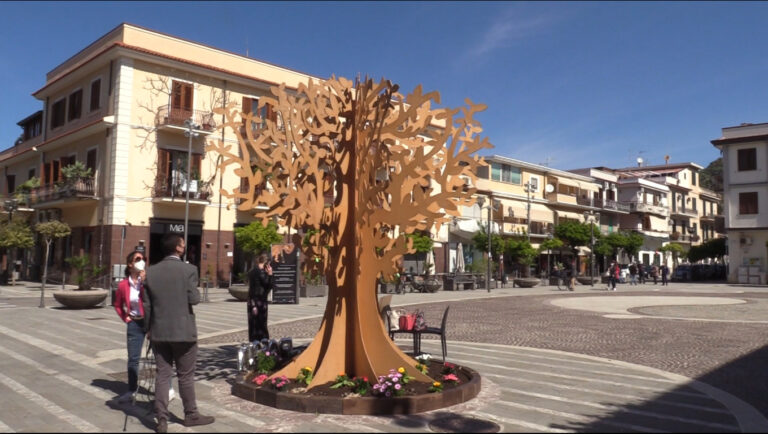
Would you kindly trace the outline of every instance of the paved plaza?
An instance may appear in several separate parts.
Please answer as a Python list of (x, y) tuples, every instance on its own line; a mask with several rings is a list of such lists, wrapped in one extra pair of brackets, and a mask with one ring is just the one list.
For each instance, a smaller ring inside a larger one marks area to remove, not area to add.
[[(451, 305), (448, 320), (448, 360), (476, 369), (482, 376), (482, 390), (477, 398), (453, 407), (409, 416), (349, 416), (296, 413), (259, 405), (230, 395), (230, 384), (236, 369), (236, 344), (246, 340), (246, 304), (234, 300), (225, 289), (212, 290), (208, 302), (195, 307), (201, 346), (196, 377), (198, 402), (202, 413), (217, 416), (214, 425), (192, 428), (182, 426), (183, 412), (179, 398), (171, 402), (170, 432), (241, 432), (245, 431), (330, 432), (434, 432), (441, 421), (453, 416), (453, 426), (460, 429), (461, 422), (489, 421), (505, 432), (768, 432), (768, 348), (768, 288), (704, 283), (672, 283), (668, 286), (648, 284), (635, 286), (619, 285), (618, 291), (605, 291), (605, 285), (577, 286), (575, 292), (560, 291), (555, 287), (515, 288), (393, 295), (392, 306), (424, 310), (428, 324), (437, 325), (446, 306)], [(155, 425), (146, 401), (134, 405), (117, 403), (113, 398), (125, 391), (125, 328), (111, 307), (83, 310), (65, 310), (49, 295), (44, 309), (38, 308), (40, 284), (22, 283), (0, 287), (0, 432), (40, 432), (104, 431), (151, 432)], [(274, 338), (290, 336), (298, 344), (310, 341), (319, 326), (326, 298), (302, 298), (298, 305), (270, 305), (270, 332)], [(439, 340), (424, 338), (421, 350), (440, 355)], [(411, 348), (408, 335), (396, 342), (408, 352)]]

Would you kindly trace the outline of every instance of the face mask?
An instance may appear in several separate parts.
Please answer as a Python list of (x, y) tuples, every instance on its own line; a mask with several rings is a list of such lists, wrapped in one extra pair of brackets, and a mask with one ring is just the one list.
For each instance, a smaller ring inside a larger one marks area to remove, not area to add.
[(145, 263), (144, 261), (140, 261), (135, 263), (134, 264), (134, 268), (138, 270), (139, 271), (143, 271), (145, 268)]

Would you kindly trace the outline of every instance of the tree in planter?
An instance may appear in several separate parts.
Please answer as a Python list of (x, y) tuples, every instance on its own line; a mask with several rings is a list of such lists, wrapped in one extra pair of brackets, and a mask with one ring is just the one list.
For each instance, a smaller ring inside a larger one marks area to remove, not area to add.
[(280, 242), (283, 238), (277, 231), (277, 226), (272, 220), (265, 226), (259, 221), (252, 221), (249, 225), (235, 228), (234, 230), (237, 243), (248, 256), (249, 269), (253, 267), (253, 259), (261, 253), (269, 250), (272, 244)]
[(80, 255), (67, 258), (64, 260), (68, 263), (78, 272), (77, 274), (78, 290), (89, 290), (94, 279), (99, 277), (106, 269), (106, 266), (94, 266), (87, 255)]
[[(17, 248), (31, 248), (34, 244), (34, 236), (32, 231), (26, 220), (20, 218), (16, 218), (11, 221), (3, 222), (0, 226), (0, 248), (6, 248), (11, 253)], [(9, 254), (9, 266), (5, 273), (10, 273), (12, 281), (12, 285), (15, 285), (15, 277), (13, 271), (14, 255)]]
[(526, 239), (509, 238), (506, 242), (504, 248), (504, 253), (513, 261), (523, 266), (523, 277), (530, 277), (530, 266), (534, 261), (538, 254), (538, 250), (532, 247), (531, 243)]
[[(538, 248), (539, 253), (546, 251), (548, 256), (547, 257), (547, 264), (548, 270), (552, 268), (551, 266), (552, 264), (550, 256), (552, 250), (556, 250), (563, 246), (563, 241), (558, 238), (548, 238), (540, 243), (539, 250)], [(549, 273), (549, 271), (546, 272)]]
[[(413, 233), (409, 234), (404, 235), (413, 241), (413, 247), (416, 253), (423, 253), (425, 254), (433, 250), (433, 241), (429, 235), (418, 233)], [(425, 265), (425, 273), (429, 274)], [(416, 271), (420, 274), (420, 270)]]
[[(504, 251), (505, 247), (505, 240), (498, 234), (491, 233), (491, 249), (492, 271), (492, 275), (496, 273), (498, 263), (501, 255)], [(488, 252), (488, 241), (487, 230), (483, 227), (475, 233), (472, 240), (474, 248), (482, 252)], [(482, 270), (474, 271), (473, 272), (486, 274), (488, 268), (483, 268)], [(482, 263), (487, 267), (487, 261)]]
[(53, 240), (70, 235), (71, 229), (68, 224), (55, 220), (44, 222), (45, 223), (38, 223), (35, 227), (35, 231), (41, 235), (45, 244), (45, 249), (43, 265), (43, 272), (40, 303), (39, 307), (44, 308), (44, 296), (47, 277), (47, 270), (50, 245)]
[(676, 243), (669, 243), (657, 249), (664, 254), (664, 262), (666, 262), (667, 253), (671, 253), (673, 260), (673, 266), (676, 267), (678, 263), (678, 258), (686, 254), (685, 250), (680, 244)]

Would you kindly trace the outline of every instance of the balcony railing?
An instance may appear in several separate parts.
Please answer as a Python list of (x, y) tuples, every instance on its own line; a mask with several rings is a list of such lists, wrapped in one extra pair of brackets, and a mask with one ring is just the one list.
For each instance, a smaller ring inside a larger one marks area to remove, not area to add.
[(611, 200), (606, 200), (603, 206), (604, 209), (611, 209), (613, 210), (629, 212), (631, 207), (627, 204)]
[(633, 202), (629, 202), (630, 211), (645, 212), (659, 215), (668, 216), (670, 211), (665, 207), (654, 205), (647, 204), (640, 202)]
[(58, 200), (73, 198), (91, 198), (95, 197), (94, 179), (92, 178), (80, 178), (72, 179), (50, 185), (46, 185), (35, 188), (31, 190), (27, 197), (27, 205), (33, 205)]
[(211, 186), (202, 181), (196, 180), (190, 181), (188, 187), (185, 180), (182, 179), (177, 181), (169, 180), (163, 177), (157, 177), (153, 193), (153, 197), (160, 198), (187, 199), (187, 189), (189, 189), (189, 200), (202, 200), (209, 201), (212, 194)]
[(156, 124), (162, 126), (164, 125), (182, 127), (186, 127), (185, 121), (191, 118), (198, 125), (201, 130), (208, 131), (213, 131), (217, 125), (214, 119), (214, 113), (209, 111), (195, 110), (188, 110), (170, 106), (168, 105), (159, 107), (156, 119)]
[(689, 208), (685, 207), (676, 207), (671, 210), (670, 214), (673, 215), (680, 215), (690, 217), (698, 217), (698, 213), (696, 209)]

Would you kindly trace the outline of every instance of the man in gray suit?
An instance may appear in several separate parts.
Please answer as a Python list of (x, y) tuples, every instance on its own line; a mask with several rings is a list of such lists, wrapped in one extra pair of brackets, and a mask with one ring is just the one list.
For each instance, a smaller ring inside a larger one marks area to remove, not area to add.
[(167, 233), (161, 241), (164, 259), (147, 270), (145, 313), (149, 312), (147, 336), (151, 341), (156, 360), (155, 405), (157, 421), (156, 432), (167, 432), (169, 381), (171, 377), (173, 364), (175, 364), (180, 393), (185, 413), (184, 426), (206, 425), (214, 422), (214, 417), (201, 415), (197, 409), (194, 385), (194, 375), (198, 349), (195, 317), (192, 306), (200, 302), (200, 293), (197, 287), (198, 283), (197, 268), (180, 260), (186, 248), (184, 238), (174, 233)]

